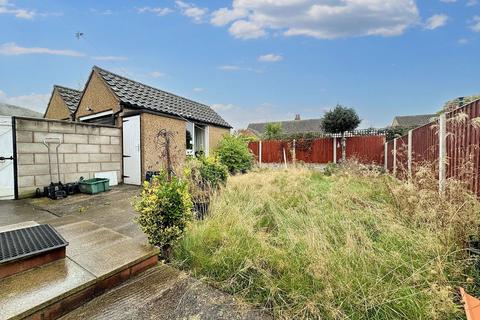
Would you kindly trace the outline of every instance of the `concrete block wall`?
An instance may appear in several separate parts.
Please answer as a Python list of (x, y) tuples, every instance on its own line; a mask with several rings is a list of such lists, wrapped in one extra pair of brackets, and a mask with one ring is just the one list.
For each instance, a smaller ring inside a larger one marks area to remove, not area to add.
[[(42, 188), (50, 183), (51, 179), (56, 183), (58, 179), (57, 160), (55, 150), (56, 144), (51, 144), (50, 153), (43, 143), (45, 138), (59, 138), (62, 142), (59, 148), (59, 160), (60, 179), (63, 183), (77, 181), (80, 177), (93, 178), (95, 173), (107, 171), (116, 171), (118, 181), (122, 182), (122, 154), (121, 129), (107, 126), (54, 120), (42, 119), (15, 118), (15, 126), (17, 157), (17, 174), (18, 198), (34, 196), (36, 188)], [(50, 168), (52, 173), (50, 178), (49, 171), (49, 154), (51, 163)]]

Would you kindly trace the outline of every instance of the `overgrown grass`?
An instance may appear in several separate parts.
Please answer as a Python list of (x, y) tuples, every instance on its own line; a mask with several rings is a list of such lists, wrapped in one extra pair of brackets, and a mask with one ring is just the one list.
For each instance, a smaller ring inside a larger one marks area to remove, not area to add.
[(456, 294), (458, 285), (467, 286), (472, 293), (479, 287), (468, 278), (472, 268), (472, 259), (465, 250), (469, 234), (478, 234), (477, 222), (480, 215), (479, 205), (473, 196), (452, 186), (443, 197), (436, 190), (436, 182), (420, 170), (415, 179), (416, 185), (402, 182), (385, 175), (351, 166), (328, 177), (308, 170), (294, 169), (282, 171), (262, 170), (231, 178), (226, 188), (212, 200), (210, 215), (206, 220), (192, 225), (174, 251), (174, 264), (224, 290), (233, 293), (247, 301), (268, 309), (281, 318), (362, 319), (448, 319), (463, 318), (463, 313)]

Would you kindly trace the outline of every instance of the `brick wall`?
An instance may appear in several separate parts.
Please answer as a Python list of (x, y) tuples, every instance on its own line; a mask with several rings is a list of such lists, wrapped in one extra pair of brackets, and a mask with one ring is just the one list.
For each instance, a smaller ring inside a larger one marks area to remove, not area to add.
[[(121, 181), (122, 160), (121, 129), (113, 127), (54, 120), (41, 119), (15, 118), (16, 132), (17, 162), (18, 196), (22, 198), (34, 195), (36, 188), (42, 188), (50, 183), (49, 167), (48, 163), (49, 153), (43, 142), (45, 138), (60, 138), (63, 143), (59, 148), (60, 179), (63, 183), (77, 181), (82, 175), (85, 179), (92, 178), (96, 172), (111, 171), (117, 171), (117, 181)], [(55, 145), (52, 144), (50, 153), (52, 177), (53, 181), (57, 182), (57, 162), (55, 152)]]
[(221, 140), (222, 140), (223, 136), (230, 133), (230, 129), (225, 128), (221, 127), (209, 126), (209, 144), (210, 152), (212, 155)]

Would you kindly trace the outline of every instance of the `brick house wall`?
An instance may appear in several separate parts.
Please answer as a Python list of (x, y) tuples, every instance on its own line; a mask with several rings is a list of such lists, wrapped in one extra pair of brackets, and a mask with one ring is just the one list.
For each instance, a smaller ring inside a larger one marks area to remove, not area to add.
[(70, 118), (70, 113), (68, 108), (58, 92), (59, 91), (55, 88), (53, 92), (45, 113), (44, 118), (50, 119), (65, 120), (69, 120)]
[[(115, 95), (95, 71), (93, 71), (88, 81), (78, 107), (75, 113), (75, 118), (77, 119), (83, 116), (91, 115), (105, 111), (111, 110), (115, 113), (121, 111), (119, 101)], [(120, 127), (122, 123), (117, 120), (116, 125)]]
[(221, 140), (222, 140), (223, 136), (230, 133), (230, 129), (221, 127), (210, 126), (209, 129), (209, 141), (210, 155), (214, 152), (218, 145)]
[(107, 171), (116, 171), (118, 181), (122, 182), (122, 163), (121, 130), (113, 127), (62, 121), (39, 119), (15, 118), (15, 125), (17, 168), (18, 198), (23, 198), (35, 195), (36, 188), (42, 188), (50, 183), (52, 178), (55, 183), (57, 179), (57, 164), (54, 144), (50, 150), (51, 170), (52, 174), (50, 178), (48, 161), (49, 157), (48, 150), (43, 143), (44, 138), (60, 138), (63, 143), (59, 148), (60, 180), (65, 183), (77, 181), (80, 177), (93, 178), (95, 173)]

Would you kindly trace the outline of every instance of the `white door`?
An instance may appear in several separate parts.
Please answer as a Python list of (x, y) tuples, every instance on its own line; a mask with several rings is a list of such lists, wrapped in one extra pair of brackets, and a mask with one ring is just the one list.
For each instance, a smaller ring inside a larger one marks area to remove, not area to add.
[(141, 177), (141, 167), (140, 144), (140, 114), (135, 116), (127, 117), (123, 118), (123, 159), (124, 183), (126, 184), (141, 185), (142, 180)]
[(12, 118), (7, 116), (0, 116), (0, 200), (14, 199), (14, 163), (13, 158), (14, 156), (13, 151)]

